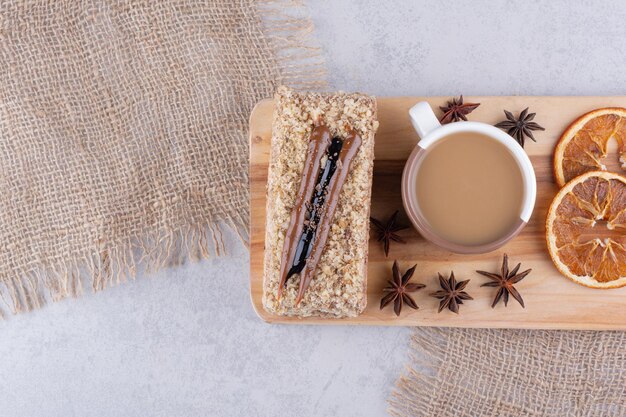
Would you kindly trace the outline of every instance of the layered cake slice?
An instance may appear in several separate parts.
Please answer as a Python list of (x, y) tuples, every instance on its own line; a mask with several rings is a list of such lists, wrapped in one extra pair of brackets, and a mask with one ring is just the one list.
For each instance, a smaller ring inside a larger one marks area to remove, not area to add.
[(366, 95), (341, 93), (329, 95), (313, 93), (298, 93), (281, 86), (276, 95), (268, 179), (263, 294), (263, 305), (268, 312), (280, 315), (299, 316), (352, 317), (361, 313), (366, 306), (366, 273), (370, 204), (374, 151), (374, 135), (377, 127), (375, 99)]

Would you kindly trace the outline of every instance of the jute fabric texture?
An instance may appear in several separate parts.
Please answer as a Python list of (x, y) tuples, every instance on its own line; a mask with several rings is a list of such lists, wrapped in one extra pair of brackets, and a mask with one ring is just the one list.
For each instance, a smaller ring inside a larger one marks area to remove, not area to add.
[(47, 300), (79, 295), (87, 285), (98, 291), (135, 275), (137, 269), (154, 269), (223, 252), (222, 229), (231, 226), (246, 242), (248, 222), (248, 155), (247, 122), (252, 106), (262, 98), (271, 97), (278, 83), (306, 89), (323, 88), (322, 64), (317, 58), (320, 52), (306, 43), (312, 25), (303, 17), (298, 4), (290, 1), (214, 0), (125, 1), (121, 0), (19, 0), (0, 2), (0, 294), (6, 305), (0, 311), (20, 312), (41, 306)]
[(390, 398), (390, 415), (402, 417), (416, 416), (461, 417), (491, 416), (498, 417), (541, 416), (567, 417), (572, 416), (622, 417), (626, 415), (626, 332), (505, 330), (483, 329), (450, 329), (420, 328), (415, 331), (411, 343), (411, 362), (399, 380)]

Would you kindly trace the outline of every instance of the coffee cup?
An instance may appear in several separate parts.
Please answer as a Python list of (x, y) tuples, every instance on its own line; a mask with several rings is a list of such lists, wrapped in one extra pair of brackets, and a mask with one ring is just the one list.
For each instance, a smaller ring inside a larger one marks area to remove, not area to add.
[(415, 229), (427, 240), (454, 253), (469, 254), (490, 252), (504, 245), (518, 234), (528, 222), (534, 209), (536, 194), (536, 177), (531, 163), (524, 149), (508, 134), (492, 125), (471, 121), (462, 121), (441, 125), (428, 103), (421, 102), (410, 108), (409, 117), (420, 139), (410, 155), (404, 167), (401, 189), (404, 208)]

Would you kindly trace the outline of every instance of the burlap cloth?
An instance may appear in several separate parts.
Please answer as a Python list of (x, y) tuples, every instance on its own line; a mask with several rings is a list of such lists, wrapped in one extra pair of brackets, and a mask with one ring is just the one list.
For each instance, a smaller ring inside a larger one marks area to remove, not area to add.
[(109, 0), (20, 0), (0, 2), (0, 295), (10, 311), (19, 312), (40, 306), (46, 299), (78, 295), (87, 284), (97, 291), (134, 275), (137, 268), (153, 269), (200, 257), (223, 252), (222, 227), (232, 227), (246, 240), (248, 217), (248, 156), (247, 121), (252, 107), (259, 99), (270, 97), (279, 82), (306, 89), (323, 86), (319, 51), (308, 47), (307, 36), (312, 28), (293, 1), (213, 0), (121, 1)]
[(626, 332), (571, 331), (551, 331), (419, 328), (412, 337), (410, 352), (411, 362), (398, 381), (389, 401), (391, 415), (404, 417), (413, 416), (460, 417), (490, 416), (497, 417), (541, 416), (562, 417), (572, 416), (626, 417)]

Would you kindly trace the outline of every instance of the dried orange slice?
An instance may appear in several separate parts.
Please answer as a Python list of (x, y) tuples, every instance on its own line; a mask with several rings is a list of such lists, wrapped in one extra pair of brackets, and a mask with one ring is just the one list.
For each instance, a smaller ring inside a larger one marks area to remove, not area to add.
[(626, 285), (626, 177), (613, 173), (601, 171), (593, 171), (582, 175), (569, 182), (561, 189), (552, 202), (548, 212), (546, 228), (547, 240), (550, 255), (556, 267), (561, 273), (579, 284), (596, 288), (614, 288)]
[(560, 187), (572, 179), (584, 173), (597, 170), (607, 171), (604, 159), (607, 155), (607, 150), (611, 137), (617, 141), (617, 151), (621, 168), (626, 170), (626, 108), (604, 108), (595, 110), (585, 114), (574, 121), (565, 131), (556, 146), (554, 157), (554, 171), (557, 182)]

